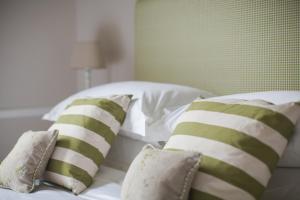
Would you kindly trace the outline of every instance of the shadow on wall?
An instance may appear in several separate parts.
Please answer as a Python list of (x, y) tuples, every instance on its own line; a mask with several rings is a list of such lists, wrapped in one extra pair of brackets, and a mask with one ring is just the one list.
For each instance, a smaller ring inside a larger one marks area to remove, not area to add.
[(124, 50), (121, 37), (120, 29), (116, 24), (112, 23), (106, 23), (99, 28), (98, 35), (98, 40), (100, 41), (102, 49), (103, 56), (105, 59), (105, 63), (106, 67), (108, 67), (113, 64), (119, 62), (124, 56)]

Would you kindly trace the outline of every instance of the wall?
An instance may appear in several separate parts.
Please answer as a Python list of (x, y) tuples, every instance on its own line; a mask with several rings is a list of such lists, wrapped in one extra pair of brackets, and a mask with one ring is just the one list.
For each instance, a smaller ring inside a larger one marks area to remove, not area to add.
[(83, 88), (82, 73), (69, 69), (69, 59), (73, 43), (77, 40), (101, 40), (104, 53), (106, 68), (92, 71), (92, 86), (113, 81), (133, 80), (134, 34), (134, 8), (135, 0), (25, 0), (0, 0), (0, 161), (8, 153), (22, 132), (30, 129), (37, 130), (47, 129), (51, 123), (40, 120), (41, 116), (55, 104), (71, 94)]
[[(98, 40), (101, 42), (106, 65), (106, 69), (94, 70), (92, 76), (92, 84), (95, 85), (108, 82), (117, 81), (132, 80), (134, 76), (133, 68), (134, 64), (134, 16), (135, 0), (76, 0), (77, 16), (77, 40)], [(78, 76), (78, 87), (82, 88), (83, 84), (82, 75), (79, 71)]]
[(29, 129), (38, 130), (47, 129), (50, 123), (40, 120), (42, 114), (62, 99), (76, 91), (76, 74), (68, 66), (70, 50), (75, 38), (75, 4), (73, 0), (1, 0), (0, 5), (0, 111), (0, 160), (4, 157), (14, 144), (21, 133)]

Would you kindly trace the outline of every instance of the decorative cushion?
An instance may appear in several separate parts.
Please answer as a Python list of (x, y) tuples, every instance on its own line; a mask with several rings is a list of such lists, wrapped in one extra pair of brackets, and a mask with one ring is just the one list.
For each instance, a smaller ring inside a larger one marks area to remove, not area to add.
[(287, 144), (288, 140), (293, 133), (294, 126), (300, 115), (300, 106), (294, 103), (290, 103), (279, 105), (273, 105), (262, 100), (258, 101), (224, 100), (217, 99), (213, 100), (198, 100), (194, 101), (184, 114), (180, 118), (172, 136), (166, 144), (165, 148), (179, 149), (197, 151), (203, 154), (201, 166), (192, 186), (191, 199), (196, 200), (204, 199), (249, 200), (259, 199), (268, 183), (272, 172), (275, 167)]
[(37, 132), (29, 131), (24, 133), (18, 140), (16, 144), (12, 150), (2, 162), (0, 166), (0, 187), (14, 190), (14, 191), (27, 193), (33, 191), (35, 187), (35, 180), (40, 179), (44, 171), (50, 157), (53, 151), (56, 141), (57, 135), (58, 135), (57, 131), (53, 130), (54, 131), (43, 131)]
[(199, 168), (200, 158), (200, 153), (185, 151), (169, 151), (156, 149), (150, 145), (146, 145), (143, 149), (137, 156), (132, 163), (125, 177), (122, 187), (121, 196), (122, 200), (187, 200), (191, 184), (195, 174)]
[(49, 162), (45, 175), (46, 180), (52, 182), (70, 189), (73, 193), (78, 194), (84, 190), (92, 184), (93, 178), (103, 160), (106, 156), (114, 139), (118, 133), (123, 122), (127, 111), (131, 96), (125, 95), (117, 95), (106, 98), (91, 98), (75, 100), (61, 115), (57, 121), (51, 126), (49, 130), (55, 129), (59, 130), (59, 134), (56, 146), (53, 154)]
[[(296, 102), (300, 101), (300, 91), (266, 91), (262, 92), (246, 93), (235, 94), (223, 96), (214, 97), (213, 99), (237, 99), (250, 100), (261, 99), (270, 102), (274, 104), (282, 104), (290, 102)], [(278, 164), (279, 167), (295, 167), (299, 168), (300, 166), (300, 144), (300, 130), (300, 119), (296, 125), (293, 136), (291, 137), (288, 145)]]

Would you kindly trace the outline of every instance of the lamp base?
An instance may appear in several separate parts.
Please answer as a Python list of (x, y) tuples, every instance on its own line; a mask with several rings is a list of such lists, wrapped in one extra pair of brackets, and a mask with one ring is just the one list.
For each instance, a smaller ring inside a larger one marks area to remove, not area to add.
[(84, 81), (85, 89), (87, 89), (91, 87), (91, 69), (89, 68), (85, 68), (84, 71)]

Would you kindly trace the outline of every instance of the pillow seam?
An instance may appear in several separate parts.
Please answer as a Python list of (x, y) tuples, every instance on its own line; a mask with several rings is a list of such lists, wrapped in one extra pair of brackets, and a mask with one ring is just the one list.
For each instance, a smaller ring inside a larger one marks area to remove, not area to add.
[(42, 157), (41, 157), (37, 166), (34, 171), (34, 173), (31, 179), (32, 181), (32, 185), (30, 190), (28, 191), (31, 192), (33, 191), (35, 187), (35, 183), (34, 182), (36, 178), (37, 172), (40, 169), (42, 162), (43, 161), (46, 154), (49, 151), (50, 145), (51, 147), (54, 141), (55, 139), (56, 141), (58, 131), (56, 130), (55, 130), (51, 133), (54, 134), (51, 139), (45, 150), (42, 155)]
[[(195, 169), (196, 171), (198, 167), (199, 168), (201, 160), (201, 154), (198, 154), (197, 157), (198, 157), (198, 161), (191, 167), (184, 179), (184, 183), (182, 188), (181, 193), (178, 198), (179, 200), (183, 200), (183, 196), (184, 197), (186, 192), (187, 192), (188, 187), (188, 183), (192, 177), (192, 173)], [(194, 155), (193, 157), (195, 157)]]

